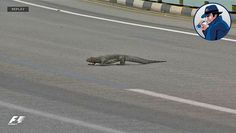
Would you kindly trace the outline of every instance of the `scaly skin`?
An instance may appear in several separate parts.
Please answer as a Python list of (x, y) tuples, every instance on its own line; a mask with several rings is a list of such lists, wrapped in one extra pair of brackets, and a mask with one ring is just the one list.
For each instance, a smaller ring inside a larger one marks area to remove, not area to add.
[(125, 63), (126, 61), (138, 63), (143, 64), (157, 63), (161, 62), (165, 62), (167, 61), (162, 61), (152, 60), (144, 59), (139, 57), (126, 55), (115, 54), (113, 55), (107, 55), (95, 57), (91, 57), (86, 60), (88, 62), (93, 64), (91, 65), (95, 65), (96, 63), (102, 65), (110, 65), (115, 63), (120, 62), (121, 65), (125, 65)]

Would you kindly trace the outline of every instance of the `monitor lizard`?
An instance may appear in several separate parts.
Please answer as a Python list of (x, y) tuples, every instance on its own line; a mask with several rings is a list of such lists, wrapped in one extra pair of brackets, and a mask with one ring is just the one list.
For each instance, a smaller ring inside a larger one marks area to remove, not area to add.
[(119, 62), (121, 66), (122, 65), (126, 65), (125, 64), (126, 61), (138, 63), (143, 64), (158, 63), (163, 62), (167, 62), (165, 61), (150, 60), (134, 56), (126, 55), (116, 54), (112, 54), (114, 55), (106, 55), (95, 57), (91, 57), (87, 58), (86, 62), (92, 63), (88, 65), (95, 65), (96, 63), (102, 65), (109, 65)]

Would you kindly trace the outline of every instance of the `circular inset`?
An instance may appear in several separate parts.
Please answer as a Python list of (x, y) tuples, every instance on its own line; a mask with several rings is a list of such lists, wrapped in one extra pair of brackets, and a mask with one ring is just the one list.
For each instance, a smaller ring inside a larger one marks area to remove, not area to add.
[(203, 38), (210, 41), (218, 40), (226, 36), (229, 31), (231, 27), (231, 23), (232, 23), (231, 17), (227, 9), (223, 6), (219, 4), (215, 3), (212, 3), (201, 6), (198, 10), (197, 10), (194, 16), (193, 23), (195, 31)]

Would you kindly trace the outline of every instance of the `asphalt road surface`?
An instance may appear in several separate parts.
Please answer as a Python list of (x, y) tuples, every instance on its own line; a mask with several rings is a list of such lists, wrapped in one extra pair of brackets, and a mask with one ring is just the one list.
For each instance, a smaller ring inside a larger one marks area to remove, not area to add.
[[(205, 41), (197, 36), (193, 35), (192, 22), (191, 18), (144, 11), (136, 9), (126, 8), (118, 5), (95, 1), (66, 0), (26, 1), (42, 6), (38, 7), (9, 0), (0, 0), (0, 133), (7, 133), (236, 133), (236, 44), (235, 27), (226, 38), (234, 39), (230, 41), (223, 40), (215, 42)], [(129, 63), (123, 66), (119, 65), (105, 66), (89, 66), (85, 60), (91, 56), (105, 55), (106, 54), (125, 54), (137, 56), (149, 59), (164, 60), (168, 62), (144, 65)], [(5, 11), (7, 6), (28, 6), (31, 11), (22, 13), (14, 13)], [(23, 120), (13, 116), (24, 116)], [(50, 7), (54, 9), (44, 9)], [(12, 123), (17, 125), (7, 125)]]

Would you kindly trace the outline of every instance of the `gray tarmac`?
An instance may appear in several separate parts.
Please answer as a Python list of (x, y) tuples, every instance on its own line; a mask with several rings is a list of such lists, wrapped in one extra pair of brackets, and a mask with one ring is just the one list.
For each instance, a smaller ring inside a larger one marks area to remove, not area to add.
[[(30, 11), (25, 13), (11, 13), (6, 11), (6, 6), (26, 6), (9, 0), (1, 0), (0, 19), (0, 133), (7, 133), (116, 133), (236, 133), (236, 115), (189, 105), (128, 91), (127, 89), (142, 89), (219, 106), (236, 109), (236, 66), (236, 43), (227, 41), (208, 42), (200, 38), (200, 37), (115, 23), (77, 16), (30, 6)], [(178, 16), (165, 16), (159, 13), (155, 15), (149, 12), (121, 7), (117, 8), (112, 4), (97, 3), (96, 1), (62, 0), (54, 0), (40, 1), (26, 0), (34, 3), (84, 14), (140, 24), (179, 30), (194, 33), (191, 18), (182, 18)], [(123, 66), (119, 65), (107, 66), (89, 66), (86, 61), (86, 57), (117, 53), (137, 56), (149, 59), (164, 60), (168, 62), (144, 65), (129, 63)], [(24, 122), (11, 127), (8, 123), (13, 116), (25, 116)], [(236, 39), (234, 27), (227, 38)]]

